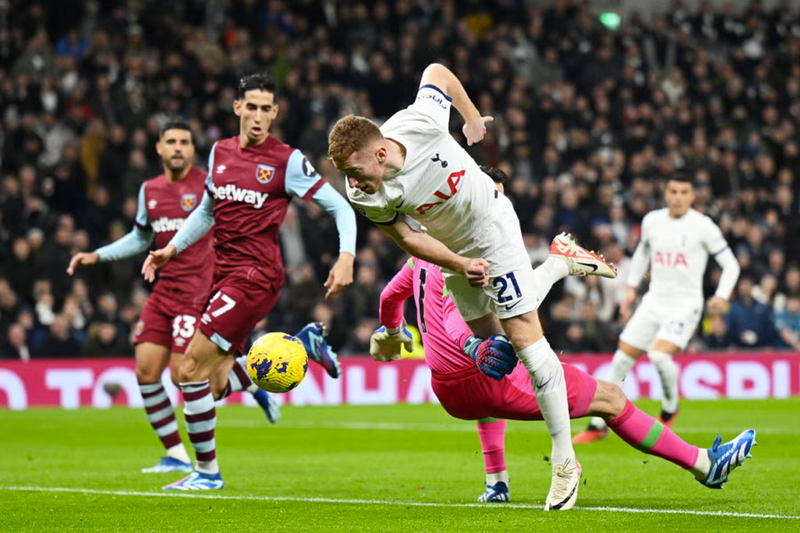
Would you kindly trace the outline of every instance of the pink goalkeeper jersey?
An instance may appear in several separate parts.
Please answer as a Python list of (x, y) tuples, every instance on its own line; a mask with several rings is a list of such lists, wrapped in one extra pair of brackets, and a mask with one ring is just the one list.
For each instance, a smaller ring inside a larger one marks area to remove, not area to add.
[(461, 348), (472, 333), (461, 317), (445, 288), (443, 277), (438, 266), (416, 258), (411, 258), (387, 285), (381, 294), (380, 305), (380, 323), (387, 327), (399, 327), (403, 321), (403, 305), (406, 299), (413, 294), (417, 312), (417, 320), (422, 338), (426, 364), (433, 372), (448, 373), (476, 367), (475, 362), (464, 353)]

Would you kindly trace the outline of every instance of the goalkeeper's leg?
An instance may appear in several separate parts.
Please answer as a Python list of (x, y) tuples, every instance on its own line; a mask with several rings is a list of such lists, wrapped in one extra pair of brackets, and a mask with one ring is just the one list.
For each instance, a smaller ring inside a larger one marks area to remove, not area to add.
[(662, 458), (690, 471), (698, 477), (706, 477), (712, 464), (706, 451), (689, 444), (657, 420), (643, 412), (630, 402), (619, 387), (612, 383), (598, 380), (597, 392), (589, 408), (589, 413), (603, 418), (607, 423), (609, 428), (622, 438), (628, 444), (647, 454)]
[(509, 478), (504, 459), (504, 442), (506, 421), (492, 418), (479, 419), (477, 423), (485, 465), (486, 474), (485, 489), (484, 493), (479, 496), (478, 501), (483, 502), (504, 502), (509, 501)]

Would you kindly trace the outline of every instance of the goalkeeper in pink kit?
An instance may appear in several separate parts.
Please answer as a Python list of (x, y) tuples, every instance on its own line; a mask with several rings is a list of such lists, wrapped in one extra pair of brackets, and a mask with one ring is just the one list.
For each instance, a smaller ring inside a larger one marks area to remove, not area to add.
[[(380, 319), (382, 326), (372, 335), (370, 352), (379, 361), (399, 360), (401, 345), (411, 348), (411, 338), (403, 323), (403, 304), (412, 295), (417, 308), (417, 321), (424, 347), (425, 362), (432, 372), (431, 385), (443, 408), (453, 417), (477, 422), (486, 468), (486, 487), (478, 502), (509, 502), (509, 478), (504, 459), (505, 419), (526, 420), (543, 420), (530, 380), (530, 375), (504, 336), (497, 335), (485, 340), (474, 337), (447, 293), (440, 268), (431, 263), (412, 257), (385, 287), (380, 299)], [(600, 380), (568, 364), (563, 364), (570, 417), (599, 416), (627, 443), (645, 453), (663, 458), (691, 472), (699, 482), (710, 488), (722, 488), (732, 470), (743, 463), (755, 441), (755, 431), (750, 429), (723, 445), (719, 435), (710, 449), (702, 449), (688, 444), (667, 427), (632, 404), (616, 384)]]

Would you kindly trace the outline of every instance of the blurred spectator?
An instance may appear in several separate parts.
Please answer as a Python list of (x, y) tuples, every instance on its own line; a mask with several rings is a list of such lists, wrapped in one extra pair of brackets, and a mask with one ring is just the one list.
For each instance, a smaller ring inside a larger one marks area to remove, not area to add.
[(800, 294), (793, 293), (788, 296), (785, 309), (777, 313), (775, 319), (775, 326), (779, 337), (778, 346), (791, 349), (800, 352)]
[(25, 329), (18, 323), (13, 323), (8, 330), (8, 339), (2, 348), (0, 354), (3, 358), (16, 359), (27, 361), (31, 358), (31, 352), (27, 342)]
[(703, 336), (702, 340), (705, 348), (709, 350), (724, 350), (733, 346), (734, 344), (729, 334), (726, 319), (721, 315), (715, 314), (710, 317), (710, 332)]
[(77, 357), (81, 355), (81, 347), (74, 335), (67, 318), (62, 315), (55, 315), (51, 325), (49, 331), (35, 355), (41, 358), (64, 358)]
[(89, 339), (82, 354), (88, 357), (100, 357), (133, 356), (133, 348), (114, 322), (106, 320), (102, 320), (90, 326)]
[(731, 304), (728, 316), (728, 330), (734, 346), (745, 348), (761, 348), (771, 346), (773, 342), (774, 328), (770, 307), (755, 300), (752, 295), (753, 285), (752, 279), (745, 276), (740, 279), (736, 291), (736, 296)]

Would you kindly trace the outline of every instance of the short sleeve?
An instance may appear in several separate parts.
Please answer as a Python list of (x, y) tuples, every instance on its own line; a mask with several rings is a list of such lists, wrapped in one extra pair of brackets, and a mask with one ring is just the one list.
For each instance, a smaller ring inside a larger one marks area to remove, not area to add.
[(290, 156), (287, 162), (285, 177), (285, 188), (287, 195), (293, 195), (308, 201), (325, 183), (325, 180), (321, 177), (314, 167), (304, 154), (299, 150), (295, 149)]
[(714, 222), (706, 218), (707, 222), (706, 229), (703, 236), (703, 244), (708, 253), (713, 256), (718, 254), (728, 248), (728, 244), (723, 235), (719, 227)]
[(367, 204), (358, 203), (350, 194), (348, 190), (348, 196), (355, 210), (363, 216), (375, 223), (381, 225), (392, 225), (399, 219), (399, 212), (390, 207), (385, 207), (371, 206)]
[(452, 99), (446, 95), (437, 87), (433, 85), (424, 85), (419, 88), (417, 94), (415, 102), (407, 108), (409, 119), (414, 118), (425, 124), (425, 128), (432, 128), (440, 133), (448, 133), (451, 105)]

